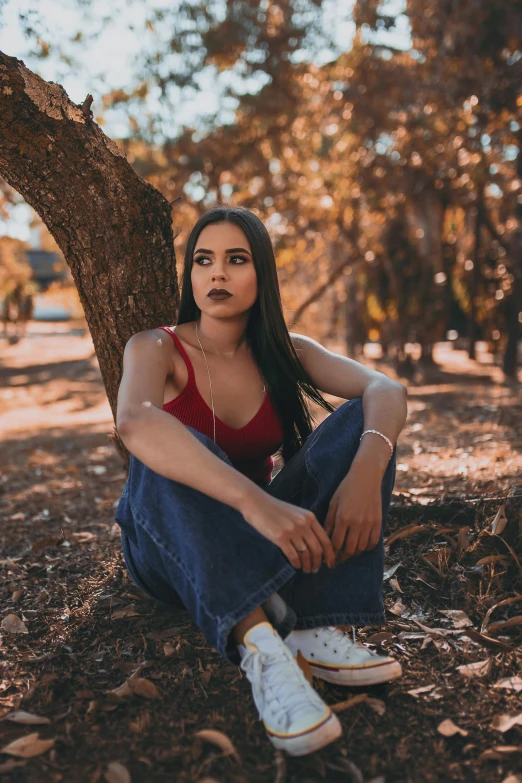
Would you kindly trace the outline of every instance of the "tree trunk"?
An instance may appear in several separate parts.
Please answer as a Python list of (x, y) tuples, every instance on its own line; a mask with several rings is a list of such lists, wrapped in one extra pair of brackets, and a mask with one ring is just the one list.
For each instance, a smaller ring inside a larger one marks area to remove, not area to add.
[[(125, 343), (136, 332), (175, 322), (179, 300), (170, 204), (158, 190), (138, 176), (127, 161), (125, 154), (93, 121), (90, 106), (93, 96), (88, 96), (82, 107), (71, 102), (61, 85), (47, 82), (26, 68), (23, 62), (0, 52), (0, 174), (38, 213), (59, 245), (70, 268), (83, 306), (114, 418)], [(125, 459), (126, 453), (116, 434), (114, 444)]]
[(421, 277), (418, 296), (421, 304), (422, 311), (418, 324), (417, 339), (421, 346), (421, 355), (419, 359), (419, 363), (430, 366), (436, 364), (433, 357), (433, 351), (435, 343), (440, 338), (442, 314), (435, 308), (434, 287), (434, 274), (437, 269), (442, 269), (442, 241), (444, 210), (444, 204), (440, 196), (431, 185), (425, 184), (415, 196), (412, 202), (413, 214), (418, 225), (424, 231), (418, 245), (421, 258)]
[[(503, 372), (508, 379), (516, 380), (517, 374), (518, 344), (521, 326), (522, 312), (522, 201), (519, 196), (516, 207), (517, 226), (514, 233), (510, 248), (512, 273), (514, 277), (511, 294), (507, 298), (504, 310), (504, 314), (507, 331), (507, 340), (503, 363)], [(517, 178), (522, 180), (522, 128), (518, 133)]]
[(476, 209), (474, 239), (473, 272), (471, 280), (470, 293), (469, 333), (468, 336), (469, 340), (468, 355), (470, 359), (475, 360), (476, 356), (477, 324), (476, 319), (477, 307), (476, 303), (481, 275), (481, 258), (482, 254), (481, 245), (481, 231), (483, 220), (483, 186), (479, 185), (478, 190)]

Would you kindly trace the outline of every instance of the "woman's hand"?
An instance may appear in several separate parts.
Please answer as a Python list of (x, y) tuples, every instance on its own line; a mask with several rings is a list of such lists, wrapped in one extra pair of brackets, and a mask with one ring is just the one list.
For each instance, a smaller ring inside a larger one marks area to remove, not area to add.
[(375, 547), (379, 541), (382, 523), (381, 477), (369, 463), (361, 464), (353, 463), (349, 472), (339, 485), (331, 499), (324, 527), (326, 533), (330, 536), (336, 557), (336, 562), (340, 563), (352, 556)]
[[(277, 545), (295, 568), (302, 568), (306, 572), (315, 572), (321, 567), (323, 555), (327, 565), (332, 569), (335, 565), (335, 556), (331, 541), (312, 512), (271, 496), (262, 490), (247, 502), (241, 512), (248, 523), (269, 540)], [(297, 548), (306, 546), (303, 552), (299, 552)]]

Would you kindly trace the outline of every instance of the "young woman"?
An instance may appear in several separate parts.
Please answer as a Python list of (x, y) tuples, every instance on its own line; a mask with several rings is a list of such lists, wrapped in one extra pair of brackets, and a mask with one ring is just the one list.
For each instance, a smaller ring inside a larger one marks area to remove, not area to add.
[[(395, 477), (395, 445), (406, 418), (406, 388), (380, 373), (326, 349), (313, 340), (288, 331), (283, 317), (273, 248), (266, 228), (255, 214), (244, 208), (221, 206), (208, 210), (194, 226), (187, 243), (177, 326), (163, 326), (133, 335), (126, 345), (118, 400), (117, 429), (131, 456), (128, 477), (116, 513), (126, 565), (134, 582), (153, 598), (186, 608), (214, 648), (231, 662), (239, 663), (252, 685), (254, 701), (272, 744), (294, 756), (316, 751), (341, 735), (339, 720), (306, 680), (296, 660), (298, 649), (309, 662), (315, 676), (337, 684), (366, 685), (390, 680), (402, 674), (398, 661), (376, 653), (335, 628), (344, 625), (377, 625), (385, 623), (382, 595), (384, 530)], [(305, 396), (329, 411), (327, 418), (313, 430)], [(284, 466), (272, 480), (273, 455), (281, 448)], [(325, 401), (318, 390), (349, 400), (335, 408)]]

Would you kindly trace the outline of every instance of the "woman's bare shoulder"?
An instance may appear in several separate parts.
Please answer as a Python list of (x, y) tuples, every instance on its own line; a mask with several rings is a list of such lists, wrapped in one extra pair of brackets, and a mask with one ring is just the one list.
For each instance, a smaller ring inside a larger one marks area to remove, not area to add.
[[(193, 330), (191, 328), (193, 322), (190, 322), (179, 325), (167, 325), (164, 327), (157, 327), (140, 331), (135, 333), (130, 337), (128, 342), (141, 343), (145, 343), (150, 342), (151, 338), (159, 339), (165, 336), (166, 330), (174, 333), (183, 340), (190, 342), (189, 336)], [(172, 340), (168, 342), (173, 342)]]

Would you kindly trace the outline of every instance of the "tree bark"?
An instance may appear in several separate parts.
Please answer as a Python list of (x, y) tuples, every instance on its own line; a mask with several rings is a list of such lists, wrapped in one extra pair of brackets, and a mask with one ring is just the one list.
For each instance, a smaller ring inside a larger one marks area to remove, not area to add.
[(469, 338), (468, 355), (471, 360), (476, 360), (477, 322), (476, 318), (477, 310), (477, 306), (476, 301), (482, 274), (481, 265), (481, 232), (483, 220), (483, 186), (479, 184), (476, 207), (474, 238), (473, 271), (470, 289), (470, 310), (468, 323), (469, 327), (468, 340)]
[[(516, 206), (517, 225), (511, 243), (511, 265), (513, 276), (512, 293), (508, 296), (504, 309), (504, 314), (507, 331), (507, 340), (505, 352), (503, 359), (503, 371), (507, 379), (517, 380), (518, 350), (518, 345), (522, 320), (522, 201), (519, 196)], [(518, 179), (522, 178), (522, 129), (519, 129), (518, 136), (517, 174)]]
[(442, 242), (444, 207), (441, 197), (431, 184), (425, 183), (412, 201), (413, 213), (418, 224), (423, 230), (423, 236), (419, 242), (419, 248), (421, 259), (421, 276), (418, 296), (421, 307), (421, 315), (418, 320), (417, 339), (421, 346), (421, 355), (419, 359), (419, 364), (436, 365), (433, 355), (433, 351), (436, 341), (440, 339), (443, 316), (436, 308), (436, 299), (434, 295), (434, 275), (437, 269), (442, 269)]
[[(179, 300), (170, 204), (159, 191), (140, 177), (128, 163), (125, 154), (92, 120), (90, 95), (81, 106), (71, 102), (61, 85), (46, 81), (26, 68), (23, 62), (0, 52), (0, 174), (38, 213), (59, 245), (70, 268), (82, 303), (114, 419), (125, 343), (136, 332), (175, 322)], [(125, 451), (116, 434), (114, 444), (125, 460)]]

